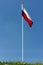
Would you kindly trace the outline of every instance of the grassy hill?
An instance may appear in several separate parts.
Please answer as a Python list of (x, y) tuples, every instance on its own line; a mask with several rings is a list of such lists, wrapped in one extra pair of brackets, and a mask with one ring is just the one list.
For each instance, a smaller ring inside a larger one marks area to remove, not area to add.
[(29, 63), (21, 62), (0, 62), (0, 65), (38, 65), (43, 65), (43, 64), (42, 64), (39, 62), (33, 63), (35, 64), (30, 63), (30, 64)]

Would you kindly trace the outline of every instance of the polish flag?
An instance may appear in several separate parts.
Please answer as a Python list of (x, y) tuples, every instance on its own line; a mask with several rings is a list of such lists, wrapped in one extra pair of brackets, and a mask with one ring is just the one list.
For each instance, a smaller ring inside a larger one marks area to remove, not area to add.
[(29, 25), (31, 27), (33, 23), (32, 20), (29, 15), (25, 9), (24, 7), (22, 10), (22, 15)]

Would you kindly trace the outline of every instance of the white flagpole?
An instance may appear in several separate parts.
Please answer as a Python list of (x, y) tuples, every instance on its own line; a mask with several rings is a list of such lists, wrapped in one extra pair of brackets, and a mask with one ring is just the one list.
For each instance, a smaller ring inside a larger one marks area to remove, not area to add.
[[(23, 36), (23, 16), (22, 18), (22, 63), (24, 60), (24, 54), (23, 43), (24, 42), (23, 39), (24, 41)], [(21, 7), (22, 7), (23, 10), (23, 2)]]

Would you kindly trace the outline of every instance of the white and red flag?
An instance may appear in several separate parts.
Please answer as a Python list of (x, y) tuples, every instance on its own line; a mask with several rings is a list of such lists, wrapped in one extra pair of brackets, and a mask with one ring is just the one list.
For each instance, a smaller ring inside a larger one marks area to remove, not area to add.
[(33, 23), (32, 20), (29, 15), (25, 9), (24, 7), (22, 10), (22, 15), (29, 25), (31, 27)]

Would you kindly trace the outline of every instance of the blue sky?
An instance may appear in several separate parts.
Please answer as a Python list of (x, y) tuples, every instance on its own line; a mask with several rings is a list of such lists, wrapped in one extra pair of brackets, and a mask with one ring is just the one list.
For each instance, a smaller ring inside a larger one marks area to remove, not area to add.
[[(22, 47), (21, 46), (22, 42), (21, 44), (22, 40), (21, 41), (22, 37), (21, 35), (22, 33), (21, 34), (22, 30), (21, 27), (22, 29), (22, 23), (21, 8), (21, 0), (0, 0), (0, 61), (21, 61), (21, 49)], [(24, 19), (24, 61), (27, 62), (34, 62), (39, 61), (43, 63), (43, 0), (24, 0), (24, 6), (27, 11), (32, 19), (33, 21), (33, 26), (30, 28), (26, 21)]]

